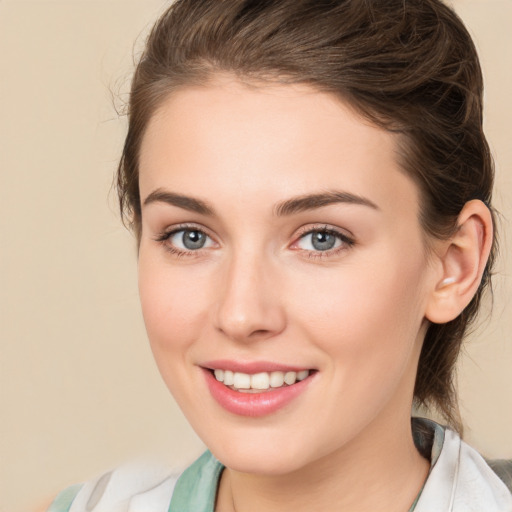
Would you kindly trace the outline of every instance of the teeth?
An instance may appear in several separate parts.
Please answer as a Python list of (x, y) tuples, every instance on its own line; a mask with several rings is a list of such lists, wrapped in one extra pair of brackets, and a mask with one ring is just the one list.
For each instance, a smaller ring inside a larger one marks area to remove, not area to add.
[(292, 371), (290, 372), (286, 372), (284, 376), (284, 382), (289, 385), (291, 385), (295, 383), (296, 381), (297, 373)]
[(309, 370), (302, 370), (298, 372), (291, 371), (287, 372), (276, 371), (270, 372), (263, 372), (255, 374), (247, 374), (239, 372), (234, 372), (227, 370), (215, 369), (214, 374), (217, 381), (222, 382), (227, 386), (231, 386), (238, 390), (247, 390), (251, 389), (258, 390), (267, 390), (270, 388), (278, 388), (284, 385), (292, 385), (307, 378), (310, 374)]
[(303, 370), (298, 372), (297, 373), (297, 380), (299, 381), (303, 380), (308, 377), (309, 373), (309, 371), (307, 370)]
[(234, 383), (234, 374), (232, 371), (226, 370), (224, 372), (224, 376), (223, 380), (217, 379), (224, 383), (226, 385), (233, 385)]
[(241, 373), (237, 372), (234, 372), (233, 386), (238, 389), (250, 389), (251, 387), (251, 376), (248, 374)]
[(284, 373), (279, 371), (275, 371), (270, 374), (270, 387), (275, 388), (283, 386), (284, 382)]
[(251, 388), (253, 389), (264, 390), (269, 388), (270, 382), (270, 377), (268, 373), (265, 372), (252, 375), (250, 379)]

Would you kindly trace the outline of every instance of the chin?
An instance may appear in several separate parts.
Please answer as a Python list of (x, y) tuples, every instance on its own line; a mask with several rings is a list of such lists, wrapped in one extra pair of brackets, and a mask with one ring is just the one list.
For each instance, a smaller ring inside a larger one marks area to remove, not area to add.
[(271, 453), (257, 449), (255, 450), (248, 450), (244, 453), (234, 450), (224, 450), (214, 454), (225, 466), (237, 472), (256, 475), (280, 476), (295, 472), (303, 467), (303, 461), (294, 457), (289, 457), (279, 452), (274, 451)]
[[(227, 436), (221, 439), (203, 438), (213, 455), (225, 466), (238, 472), (252, 474), (274, 476), (289, 474), (298, 471), (323, 455), (321, 446), (314, 447), (314, 443), (303, 438), (299, 439), (292, 436), (287, 432), (272, 431), (262, 428), (252, 432), (237, 433), (233, 436)], [(305, 447), (311, 448), (305, 451)]]

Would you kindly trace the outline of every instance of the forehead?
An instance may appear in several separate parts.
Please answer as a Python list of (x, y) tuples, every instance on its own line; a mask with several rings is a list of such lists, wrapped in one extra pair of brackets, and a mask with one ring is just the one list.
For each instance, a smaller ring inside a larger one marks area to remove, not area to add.
[(265, 201), (280, 201), (288, 194), (303, 194), (322, 189), (348, 189), (351, 193), (374, 197), (384, 207), (394, 205), (399, 195), (416, 214), (418, 199), (417, 188), (398, 165), (396, 135), (374, 125), (362, 117), (349, 105), (333, 95), (321, 92), (305, 85), (265, 85), (251, 86), (232, 79), (224, 78), (202, 87), (187, 87), (171, 94), (151, 119), (143, 140), (140, 157), (140, 185), (142, 198), (157, 187), (165, 187), (185, 193), (222, 197), (222, 190), (253, 196), (263, 195)]

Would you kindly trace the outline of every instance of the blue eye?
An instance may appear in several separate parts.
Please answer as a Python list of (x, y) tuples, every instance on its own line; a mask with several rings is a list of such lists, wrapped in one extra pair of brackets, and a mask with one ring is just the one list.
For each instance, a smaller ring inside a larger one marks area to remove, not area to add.
[(344, 245), (349, 246), (353, 245), (353, 242), (347, 237), (335, 231), (327, 229), (320, 229), (316, 230), (312, 230), (301, 236), (297, 243), (297, 247), (303, 250), (310, 251), (324, 252), (339, 248)]
[(195, 229), (180, 229), (169, 234), (166, 239), (169, 244), (178, 250), (193, 251), (205, 248), (211, 247), (213, 243), (212, 239), (202, 231)]

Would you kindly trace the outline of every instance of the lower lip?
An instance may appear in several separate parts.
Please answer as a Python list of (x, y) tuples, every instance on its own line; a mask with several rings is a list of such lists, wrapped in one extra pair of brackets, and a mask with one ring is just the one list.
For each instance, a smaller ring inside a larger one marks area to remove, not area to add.
[(210, 370), (203, 369), (208, 387), (214, 399), (226, 410), (234, 414), (242, 416), (259, 417), (271, 414), (284, 407), (300, 394), (303, 393), (312, 380), (312, 374), (302, 381), (298, 381), (292, 385), (273, 389), (260, 393), (247, 393), (235, 391), (216, 380), (216, 379)]

